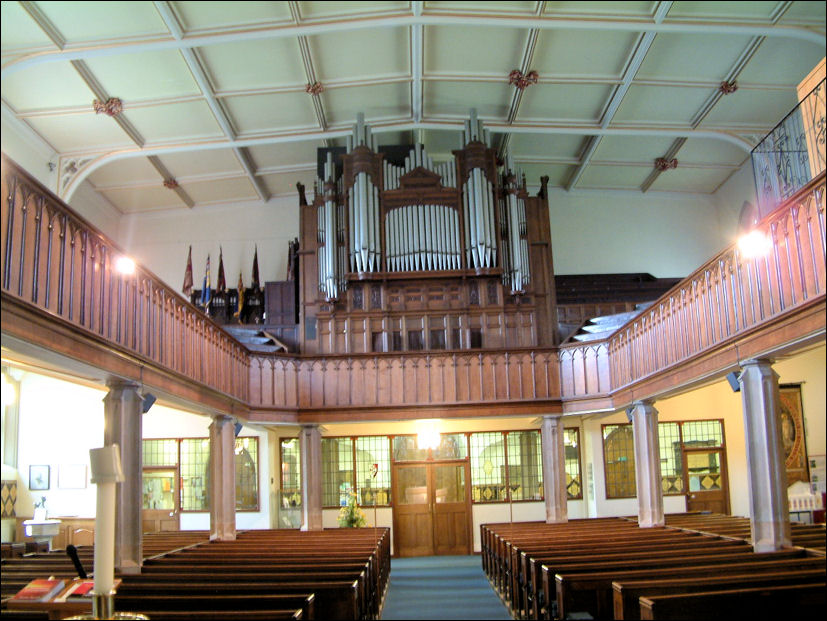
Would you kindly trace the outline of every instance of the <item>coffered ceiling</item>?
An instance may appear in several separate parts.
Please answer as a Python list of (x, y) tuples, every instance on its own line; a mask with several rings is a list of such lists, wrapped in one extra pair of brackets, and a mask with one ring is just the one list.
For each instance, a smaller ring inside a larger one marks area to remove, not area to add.
[[(580, 189), (713, 193), (748, 158), (750, 149), (797, 104), (795, 88), (825, 54), (825, 2), (443, 2), (405, 2), (114, 2), (2, 2), (2, 109), (6, 122), (18, 124), (57, 153), (60, 195), (68, 199), (85, 179), (123, 214), (262, 200), (294, 194), (297, 180), (312, 188), (318, 147), (342, 145), (360, 111), (379, 135), (379, 144), (422, 143), (435, 161), (445, 160), (459, 145), (461, 124), (473, 107), (492, 132), (493, 146), (510, 149), (532, 185), (547, 174), (553, 187)], [(656, 159), (676, 160), (677, 167), (658, 171)]]

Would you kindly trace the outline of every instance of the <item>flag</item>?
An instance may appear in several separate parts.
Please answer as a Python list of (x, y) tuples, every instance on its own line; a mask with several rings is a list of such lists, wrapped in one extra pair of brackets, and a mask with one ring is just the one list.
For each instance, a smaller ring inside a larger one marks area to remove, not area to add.
[(211, 300), (210, 269), (210, 257), (208, 253), (206, 268), (201, 295), (201, 304), (206, 310)]
[(223, 251), (220, 246), (220, 252), (218, 274), (217, 280), (216, 291), (223, 293), (226, 289), (226, 284), (224, 271), (223, 260)]
[(233, 316), (240, 319), (240, 315), (243, 308), (244, 302), (244, 288), (242, 276), (240, 271), (237, 288), (238, 294), (237, 309)]
[(251, 286), (255, 292), (260, 288), (259, 275), (259, 271), (257, 255), (257, 247), (256, 245), (254, 256), (252, 271), (252, 284)]
[(190, 244), (189, 251), (186, 265), (184, 281), (183, 285), (182, 290), (185, 296), (189, 299), (192, 293), (193, 282), (192, 259), (192, 249)]

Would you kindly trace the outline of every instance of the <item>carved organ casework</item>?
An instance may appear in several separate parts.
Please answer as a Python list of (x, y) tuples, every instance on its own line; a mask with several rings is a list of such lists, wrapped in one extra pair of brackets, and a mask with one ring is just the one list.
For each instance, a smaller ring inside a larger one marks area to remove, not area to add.
[(300, 187), (301, 213), (300, 271), (302, 352), (308, 353), (369, 353), (402, 351), (490, 349), (553, 345), (557, 331), (546, 179), (538, 196), (528, 196), (522, 172), (516, 169), (509, 154), (499, 163), (487, 132), (473, 110), (463, 132), (461, 146), (448, 161), (435, 164), (419, 143), (404, 158), (397, 147), (380, 147), (361, 114), (344, 151), (337, 157), (331, 148), (326, 154), (312, 204), (307, 204)]

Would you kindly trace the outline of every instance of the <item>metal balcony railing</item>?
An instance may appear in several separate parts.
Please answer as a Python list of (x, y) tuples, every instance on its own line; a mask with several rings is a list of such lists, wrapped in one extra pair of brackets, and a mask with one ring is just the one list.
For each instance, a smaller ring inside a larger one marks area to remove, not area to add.
[(759, 211), (762, 217), (768, 214), (825, 170), (825, 81), (823, 81), (802, 100), (752, 151), (752, 160)]

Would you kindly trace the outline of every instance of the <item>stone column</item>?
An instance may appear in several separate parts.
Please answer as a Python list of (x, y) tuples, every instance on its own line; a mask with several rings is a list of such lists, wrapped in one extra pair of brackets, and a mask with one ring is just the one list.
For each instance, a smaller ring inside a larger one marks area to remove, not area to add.
[(321, 431), (317, 425), (303, 425), (300, 432), (300, 449), (302, 489), (302, 522), (301, 531), (323, 530), (322, 505), (322, 468)]
[(639, 527), (648, 527), (663, 526), (665, 522), (664, 516), (658, 433), (658, 413), (650, 402), (639, 401), (634, 403), (629, 413), (633, 427), (637, 494), (639, 509)]
[(235, 445), (234, 422), (232, 417), (225, 415), (215, 415), (209, 427), (210, 439), (210, 539), (218, 541), (231, 541), (236, 539), (235, 504), (236, 500), (235, 477), (235, 458), (234, 449)]
[(138, 392), (138, 384), (117, 379), (107, 382), (109, 391), (103, 400), (104, 406), (104, 446), (119, 444), (120, 458), (125, 480), (116, 485), (115, 553), (114, 566), (118, 571), (127, 574), (140, 573), (143, 558), (142, 549), (142, 398)]
[(742, 364), (743, 370), (739, 378), (742, 397), (748, 475), (752, 540), (755, 551), (760, 552), (774, 551), (791, 545), (785, 462), (781, 429), (778, 377), (768, 360), (751, 360)]
[(567, 498), (564, 439), (564, 429), (562, 416), (544, 416), (541, 429), (542, 447), (542, 461), (546, 519), (546, 523), (563, 523), (568, 521), (567, 514)]

